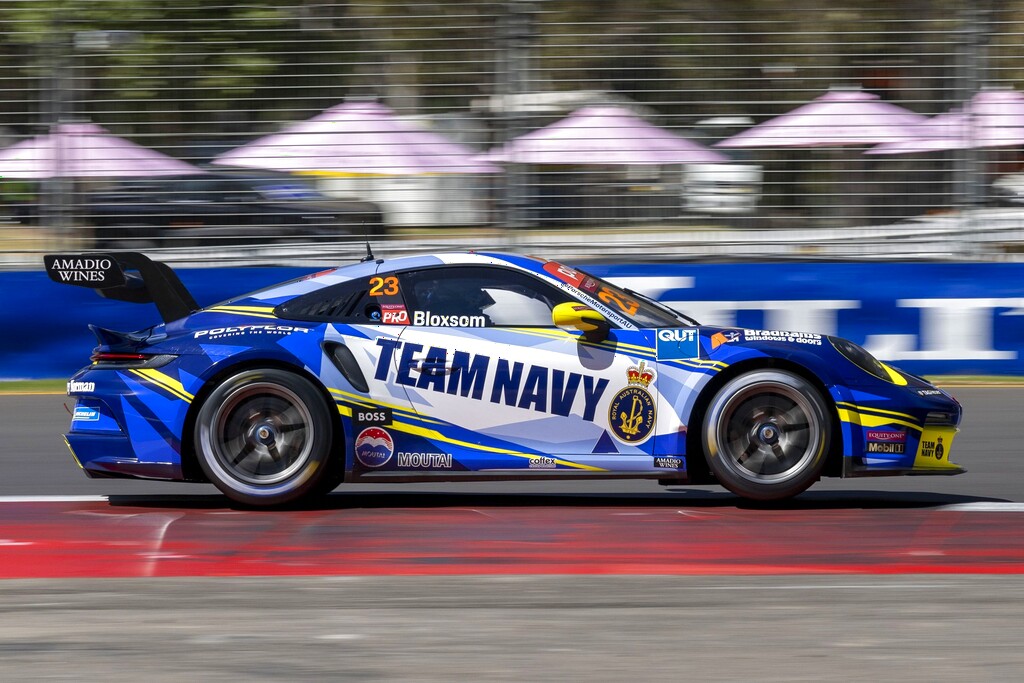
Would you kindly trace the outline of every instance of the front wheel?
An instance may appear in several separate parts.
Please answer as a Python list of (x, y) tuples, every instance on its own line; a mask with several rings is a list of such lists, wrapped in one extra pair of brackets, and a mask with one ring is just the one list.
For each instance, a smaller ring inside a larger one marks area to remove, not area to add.
[(245, 505), (260, 506), (281, 505), (324, 492), (338, 479), (333, 475), (338, 463), (332, 463), (333, 423), (326, 402), (312, 382), (293, 373), (275, 369), (257, 369), (240, 372), (219, 384), (204, 402), (198, 414), (195, 432), (195, 447), (200, 466), (208, 478), (231, 500)]
[(727, 382), (712, 399), (702, 426), (705, 455), (710, 468), (720, 483), (735, 494), (751, 499), (765, 501), (784, 499), (798, 494), (806, 489), (820, 477), (829, 451), (828, 408), (817, 389), (800, 376), (782, 370), (757, 370), (740, 375)]

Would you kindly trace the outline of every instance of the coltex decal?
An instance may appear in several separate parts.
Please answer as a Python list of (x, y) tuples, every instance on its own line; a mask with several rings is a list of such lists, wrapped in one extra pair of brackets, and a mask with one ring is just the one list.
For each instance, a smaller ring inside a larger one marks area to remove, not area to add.
[[(599, 402), (608, 384), (609, 379), (501, 359), (494, 360), (488, 356), (459, 351), (454, 352), (449, 360), (448, 349), (430, 346), (420, 364), (421, 370), (418, 379), (410, 374), (417, 363), (416, 354), (423, 351), (423, 345), (382, 337), (375, 341), (382, 348), (374, 378), (383, 381), (391, 380), (401, 385), (444, 393), (567, 417), (571, 414), (578, 397), (582, 399), (582, 419), (592, 422)], [(392, 370), (396, 353), (400, 355), (397, 374)]]
[(654, 399), (647, 389), (655, 377), (654, 371), (642, 360), (638, 366), (632, 366), (627, 369), (627, 385), (614, 396), (609, 407), (609, 426), (613, 435), (623, 443), (634, 445), (644, 442), (651, 434), (655, 425), (656, 410)]

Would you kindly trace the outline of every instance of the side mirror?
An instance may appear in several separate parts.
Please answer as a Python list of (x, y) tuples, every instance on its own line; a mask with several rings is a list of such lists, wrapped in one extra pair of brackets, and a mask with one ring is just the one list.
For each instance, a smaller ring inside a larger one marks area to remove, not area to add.
[(573, 302), (565, 302), (554, 307), (552, 314), (553, 323), (561, 329), (568, 331), (577, 331), (582, 332), (582, 339), (591, 342), (600, 342), (606, 339), (611, 328), (610, 323), (598, 312), (581, 303)]

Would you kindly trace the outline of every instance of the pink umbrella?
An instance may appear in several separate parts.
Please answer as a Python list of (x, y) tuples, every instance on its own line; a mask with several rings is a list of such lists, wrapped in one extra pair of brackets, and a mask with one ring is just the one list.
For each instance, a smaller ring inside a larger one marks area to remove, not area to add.
[(432, 132), (421, 129), (396, 117), (392, 110), (376, 102), (353, 102), (335, 106), (310, 119), (287, 127), (282, 132), (266, 136), (220, 155), (213, 160), (213, 164), (283, 171), (396, 175), (411, 175), (437, 173), (488, 173), (500, 171), (497, 166), (474, 160), (475, 151)]
[(1023, 145), (1024, 141), (1024, 94), (1013, 90), (986, 90), (978, 93), (971, 99), (966, 112), (954, 110), (937, 116), (927, 121), (922, 128), (920, 139), (882, 144), (866, 152), (868, 154), (898, 154)]
[(876, 95), (858, 90), (836, 90), (830, 91), (807, 104), (751, 128), (716, 144), (715, 146), (735, 148), (750, 147), (825, 147), (858, 146), (915, 139), (919, 136), (918, 127), (928, 119), (906, 109), (881, 101)]
[(19, 142), (0, 151), (0, 177), (32, 179), (55, 178), (154, 176), (169, 176), (193, 174), (204, 172), (196, 167), (111, 134), (95, 124), (58, 124), (50, 134)]
[(487, 153), (482, 158), (491, 161), (511, 161), (534, 164), (637, 165), (726, 162), (727, 157), (644, 121), (625, 108), (610, 106), (588, 106), (580, 109), (556, 123), (516, 138), (510, 142)]

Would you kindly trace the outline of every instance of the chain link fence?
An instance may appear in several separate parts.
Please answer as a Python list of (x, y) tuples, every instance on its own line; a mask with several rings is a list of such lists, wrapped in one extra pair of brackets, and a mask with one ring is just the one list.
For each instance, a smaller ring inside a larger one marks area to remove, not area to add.
[(492, 247), (583, 260), (890, 259), (1017, 261), (1024, 248), (1024, 95), (1024, 57), (1020, 52), (1024, 2), (924, 0), (852, 2), (838, 8), (807, 0), (724, 0), (711, 4), (660, 0), (449, 2), (270, 0), (212, 3), (195, 0), (6, 0), (0, 11), (0, 268), (38, 268), (43, 251), (59, 249), (139, 249), (170, 261), (214, 263), (332, 262), (362, 254), (368, 239), (380, 254)]

